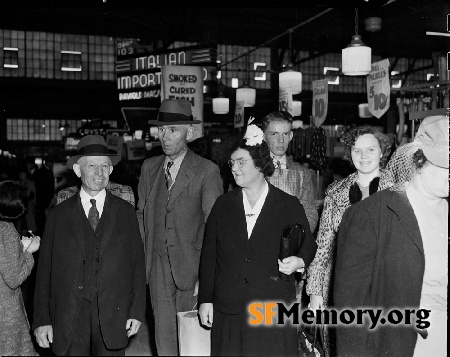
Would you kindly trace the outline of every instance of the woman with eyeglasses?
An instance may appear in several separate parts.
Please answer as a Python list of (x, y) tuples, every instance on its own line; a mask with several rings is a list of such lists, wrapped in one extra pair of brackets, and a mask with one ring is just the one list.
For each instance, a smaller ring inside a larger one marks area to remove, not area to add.
[[(257, 317), (248, 306), (252, 303), (257, 302), (262, 303), (266, 302), (283, 303), (287, 309), (295, 302), (295, 280), (292, 274), (307, 268), (314, 256), (316, 247), (304, 209), (296, 197), (289, 195), (267, 182), (266, 177), (275, 172), (268, 145), (263, 140), (263, 131), (252, 123), (247, 129), (245, 136), (232, 153), (229, 162), (235, 181), (239, 187), (219, 197), (214, 205), (208, 218), (201, 256), (199, 282), (199, 314), (202, 325), (211, 328), (211, 355), (251, 356), (276, 355), (291, 356), (298, 355), (298, 348), (296, 328), (288, 318), (283, 326), (277, 325), (277, 318), (270, 319), (272, 324), (251, 324)], [(305, 240), (299, 252), (280, 261), (279, 256), (282, 230), (287, 226), (300, 222), (305, 232)], [(287, 274), (291, 278), (287, 281), (282, 280), (279, 273)]]

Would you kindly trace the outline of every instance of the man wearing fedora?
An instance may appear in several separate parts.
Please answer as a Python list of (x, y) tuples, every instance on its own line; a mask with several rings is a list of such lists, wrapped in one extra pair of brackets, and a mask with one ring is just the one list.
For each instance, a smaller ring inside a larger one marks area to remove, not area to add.
[(145, 265), (143, 248), (137, 219), (134, 208), (129, 203), (105, 190), (114, 165), (120, 161), (120, 156), (114, 151), (108, 149), (102, 136), (96, 135), (87, 135), (79, 141), (76, 154), (67, 160), (67, 166), (71, 168), (81, 180), (82, 186), (79, 193), (72, 196), (49, 211), (41, 246), (34, 300), (34, 311), (33, 328), (38, 344), (44, 348), (52, 347), (53, 352), (58, 355), (120, 355), (124, 356), (129, 337), (137, 332), (145, 316)]
[(150, 124), (158, 126), (158, 134), (164, 155), (150, 158), (143, 162), (138, 187), (138, 217), (146, 253), (146, 270), (155, 322), (155, 335), (158, 355), (178, 355), (177, 323), (176, 316), (177, 312), (186, 311), (194, 309), (197, 301), (199, 260), (203, 241), (205, 223), (216, 198), (223, 193), (223, 184), (218, 166), (206, 159), (199, 156), (189, 149), (187, 145), (188, 140), (192, 138), (194, 129), (192, 125), (201, 122), (193, 119), (191, 105), (186, 99), (166, 99), (162, 103), (156, 120), (149, 120)]

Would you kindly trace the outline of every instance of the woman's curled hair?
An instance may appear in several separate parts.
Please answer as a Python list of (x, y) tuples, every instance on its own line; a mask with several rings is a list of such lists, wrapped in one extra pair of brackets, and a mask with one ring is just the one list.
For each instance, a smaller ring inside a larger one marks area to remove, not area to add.
[(0, 182), (0, 220), (9, 221), (13, 221), (17, 219), (25, 213), (27, 209), (26, 196), (26, 189), (19, 184), (18, 182), (10, 180)]
[(342, 134), (341, 138), (344, 143), (344, 154), (343, 158), (349, 161), (353, 164), (351, 156), (351, 150), (355, 143), (359, 137), (366, 134), (370, 134), (374, 136), (377, 140), (381, 149), (382, 156), (380, 160), (380, 169), (385, 167), (390, 156), (392, 142), (390, 138), (385, 134), (380, 131), (376, 128), (372, 126), (365, 125), (352, 128), (348, 130)]
[(241, 139), (236, 148), (231, 152), (234, 152), (238, 149), (242, 149), (248, 151), (253, 160), (255, 167), (260, 169), (260, 170), (264, 175), (264, 177), (270, 176), (275, 172), (275, 167), (272, 159), (270, 155), (270, 150), (266, 142), (264, 141), (259, 145), (250, 146), (246, 144), (246, 139)]

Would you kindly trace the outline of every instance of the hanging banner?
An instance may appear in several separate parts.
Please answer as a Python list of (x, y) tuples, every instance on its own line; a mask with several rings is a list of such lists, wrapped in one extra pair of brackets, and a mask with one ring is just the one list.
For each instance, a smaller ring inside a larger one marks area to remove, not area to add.
[(244, 106), (245, 102), (236, 102), (235, 108), (234, 123), (234, 128), (244, 127)]
[(372, 115), (379, 118), (390, 108), (390, 96), (389, 67), (389, 59), (385, 59), (371, 64), (371, 71), (367, 77), (367, 91), (369, 110)]
[(314, 123), (317, 128), (322, 125), (326, 118), (328, 106), (328, 79), (318, 80), (312, 81), (313, 96), (313, 100), (312, 102), (313, 106), (312, 111), (312, 115)]
[(202, 123), (197, 124), (193, 124), (194, 130), (194, 135), (190, 141), (194, 140), (203, 136), (203, 75), (202, 68), (197, 66), (162, 65), (161, 70), (162, 79), (161, 88), (161, 101), (165, 99), (185, 99), (191, 102), (193, 118), (195, 120), (200, 120)]
[(279, 88), (279, 111), (286, 111), (293, 115), (293, 103), (292, 105), (293, 100), (292, 95), (292, 91), (291, 87), (285, 87), (283, 88)]

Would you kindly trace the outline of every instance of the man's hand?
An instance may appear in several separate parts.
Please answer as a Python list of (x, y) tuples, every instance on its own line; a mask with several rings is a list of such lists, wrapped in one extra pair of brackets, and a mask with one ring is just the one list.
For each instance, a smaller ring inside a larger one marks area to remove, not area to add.
[(50, 347), (50, 343), (53, 343), (53, 330), (52, 325), (44, 325), (46, 326), (41, 326), (37, 328), (34, 330), (34, 334), (38, 343), (39, 346), (43, 348), (48, 348)]
[(194, 291), (193, 297), (194, 295), (194, 297), (198, 295), (199, 281), (197, 280), (195, 284)]
[(133, 335), (137, 333), (141, 325), (141, 322), (137, 320), (133, 319), (128, 319), (126, 324), (127, 336), (127, 337), (131, 337)]
[(201, 324), (204, 326), (211, 328), (213, 323), (213, 303), (202, 303), (201, 305), (200, 303), (199, 313)]

